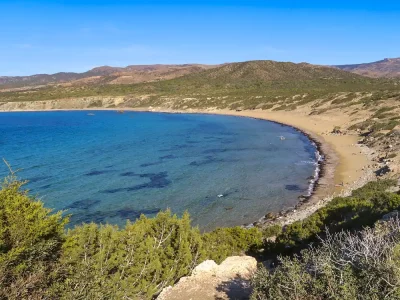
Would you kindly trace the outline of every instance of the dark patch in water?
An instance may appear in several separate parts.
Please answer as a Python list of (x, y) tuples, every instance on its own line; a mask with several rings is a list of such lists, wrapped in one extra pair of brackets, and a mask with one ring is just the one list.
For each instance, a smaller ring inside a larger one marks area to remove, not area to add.
[(182, 149), (188, 148), (192, 148), (195, 146), (184, 144), (180, 144), (182, 145), (175, 145), (168, 149), (162, 149), (158, 151), (160, 152), (172, 152)]
[(220, 143), (223, 144), (231, 144), (235, 142), (232, 140), (221, 140)]
[(129, 209), (123, 209), (119, 210), (116, 212), (119, 217), (128, 219), (132, 220), (132, 216), (135, 219), (141, 217), (139, 216), (143, 214), (146, 215), (150, 215), (159, 213), (162, 210), (157, 208), (155, 209), (148, 209), (138, 210), (134, 210), (127, 208)]
[(163, 160), (168, 159), (173, 159), (178, 158), (174, 155), (167, 155), (159, 157), (159, 161), (152, 162), (148, 163), (141, 164), (140, 167), (146, 167), (150, 166), (159, 165), (163, 163)]
[(173, 155), (167, 155), (159, 157), (159, 161), (156, 161), (154, 162), (141, 164), (140, 167), (146, 167), (150, 166), (159, 165), (163, 163), (163, 160), (169, 159), (173, 159), (178, 158), (177, 156)]
[(44, 180), (50, 178), (50, 176), (35, 176), (37, 177), (33, 177), (29, 179), (28, 178), (29, 183), (33, 183)]
[(140, 165), (140, 167), (145, 167), (157, 165), (162, 164), (161, 160), (160, 162), (159, 160), (158, 162), (146, 163)]
[(226, 148), (222, 148), (220, 149), (209, 149), (202, 152), (205, 154), (210, 154), (223, 153), (228, 151), (230, 150)]
[(104, 174), (112, 172), (111, 170), (97, 170), (84, 174), (87, 176), (95, 176)]
[(290, 185), (285, 185), (285, 189), (291, 191), (303, 191), (303, 189), (302, 189), (297, 185), (292, 185), (288, 184)]
[(172, 154), (171, 155), (167, 155), (159, 157), (161, 160), (166, 159), (173, 159), (178, 158), (178, 157)]
[(127, 189), (125, 188), (119, 188), (115, 189), (110, 189), (102, 191), (102, 193), (107, 193), (112, 194), (124, 191), (125, 190)]
[(215, 154), (228, 152), (245, 151), (275, 151), (279, 150), (277, 146), (273, 145), (269, 145), (268, 147), (264, 147), (246, 148), (218, 148), (208, 149), (203, 151), (204, 154)]
[(225, 160), (223, 159), (218, 159), (212, 156), (206, 156), (204, 160), (200, 160), (191, 162), (189, 165), (192, 166), (203, 166), (208, 164), (217, 163), (225, 162)]
[(51, 187), (51, 184), (47, 185), (45, 185), (40, 187), (40, 189), (46, 189)]
[(82, 200), (74, 202), (65, 208), (66, 209), (81, 209), (86, 210), (91, 207), (101, 202), (100, 200), (88, 199), (84, 200)]
[(124, 172), (126, 173), (121, 173), (120, 176), (128, 177), (129, 176), (136, 176), (138, 175), (134, 172)]
[(114, 166), (112, 165), (107, 165), (109, 166), (105, 166), (105, 168), (112, 168)]
[(134, 221), (139, 218), (142, 214), (147, 215), (151, 215), (156, 214), (162, 210), (158, 208), (152, 209), (135, 210), (128, 208), (118, 209), (120, 210), (106, 211), (98, 211), (93, 213), (87, 214), (73, 214), (71, 218), (71, 223), (75, 224), (95, 222), (96, 223), (104, 223), (106, 219), (111, 218), (119, 217), (120, 218), (129, 220)]
[(160, 172), (160, 173), (140, 174), (139, 177), (144, 178), (149, 178), (151, 182), (138, 185), (128, 188), (127, 187), (127, 191), (134, 191), (142, 189), (151, 188), (163, 188), (171, 184), (171, 181), (167, 179), (168, 173), (166, 172)]
[(121, 174), (121, 176), (133, 176), (143, 178), (147, 178), (151, 181), (150, 182), (137, 185), (131, 187), (125, 188), (110, 189), (102, 191), (104, 193), (111, 193), (111, 194), (124, 191), (135, 191), (148, 188), (151, 189), (158, 188), (162, 188), (166, 187), (171, 184), (171, 181), (167, 179), (168, 175), (168, 173), (164, 171), (165, 172), (155, 173), (136, 174), (133, 172), (129, 172)]

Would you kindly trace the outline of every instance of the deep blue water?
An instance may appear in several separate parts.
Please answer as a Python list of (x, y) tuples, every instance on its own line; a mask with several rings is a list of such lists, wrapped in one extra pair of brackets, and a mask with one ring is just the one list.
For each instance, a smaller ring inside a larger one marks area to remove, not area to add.
[[(309, 176), (313, 175), (315, 168), (315, 147), (304, 135), (289, 127), (266, 121), (228, 116), (131, 112), (121, 114), (112, 111), (74, 112), (44, 112), (0, 113), (0, 157), (5, 158), (18, 173), (20, 178), (29, 180), (27, 187), (44, 202), (45, 206), (59, 210), (66, 210), (72, 214), (71, 223), (76, 224), (84, 222), (114, 223), (123, 226), (127, 219), (134, 220), (142, 213), (152, 217), (159, 211), (169, 208), (180, 215), (187, 209), (193, 218), (193, 223), (206, 230), (221, 226), (241, 225), (255, 221), (267, 213), (295, 205), (300, 195), (307, 193)], [(6, 164), (0, 163), (0, 176), (4, 177), (8, 171)], [(280, 140), (279, 136), (285, 136), (286, 140)]]

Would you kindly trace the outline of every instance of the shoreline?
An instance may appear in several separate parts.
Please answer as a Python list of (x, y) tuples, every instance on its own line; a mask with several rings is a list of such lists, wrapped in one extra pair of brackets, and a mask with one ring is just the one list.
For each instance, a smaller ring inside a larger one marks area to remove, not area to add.
[[(317, 125), (314, 116), (302, 116), (293, 111), (287, 112), (280, 112), (256, 110), (245, 110), (241, 111), (223, 110), (175, 110), (159, 108), (127, 108), (119, 107), (117, 108), (96, 108), (74, 109), (52, 109), (1, 111), (4, 112), (19, 112), (60, 111), (126, 111), (172, 113), (199, 114), (227, 115), (239, 117), (246, 117), (273, 122), (284, 126), (288, 126), (303, 134), (315, 145), (318, 155), (322, 156), (323, 160), (318, 160), (315, 174), (310, 195), (300, 196), (296, 205), (282, 210), (271, 217), (269, 213), (260, 219), (250, 224), (243, 226), (264, 226), (272, 224), (286, 225), (305, 218), (327, 203), (336, 196), (345, 196), (351, 193), (351, 191), (374, 179), (373, 172), (369, 167), (371, 150), (365, 146), (361, 148), (358, 144), (358, 136), (347, 135), (334, 137), (327, 134), (326, 130), (331, 131), (336, 123), (328, 122), (319, 122), (317, 127), (311, 125)], [(352, 166), (357, 165), (356, 171), (346, 164), (350, 161)], [(359, 152), (357, 156), (358, 160), (354, 160), (355, 151)], [(358, 174), (361, 170), (363, 174)], [(350, 148), (350, 154), (347, 148)]]

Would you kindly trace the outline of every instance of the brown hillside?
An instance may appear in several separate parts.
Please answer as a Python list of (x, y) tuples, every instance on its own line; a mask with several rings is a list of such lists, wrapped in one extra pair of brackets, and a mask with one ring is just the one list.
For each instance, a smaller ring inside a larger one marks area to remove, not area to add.
[(365, 76), (373, 77), (377, 78), (378, 77), (400, 77), (400, 58), (394, 58), (390, 59), (388, 58), (383, 60), (375, 62), (369, 63), (349, 65), (342, 65), (334, 66), (343, 70), (348, 71)]

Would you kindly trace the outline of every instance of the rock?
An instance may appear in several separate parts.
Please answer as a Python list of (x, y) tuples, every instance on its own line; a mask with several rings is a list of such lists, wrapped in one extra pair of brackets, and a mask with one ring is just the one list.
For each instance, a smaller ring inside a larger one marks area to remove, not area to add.
[(192, 274), (192, 276), (196, 276), (201, 275), (205, 273), (210, 273), (215, 274), (215, 269), (219, 266), (212, 260), (206, 260), (193, 269)]
[(249, 299), (251, 292), (249, 281), (250, 277), (257, 270), (257, 262), (254, 257), (244, 256), (234, 256), (228, 258), (219, 265), (211, 260), (206, 261), (197, 266), (193, 271), (191, 276), (181, 278), (175, 286), (165, 288), (156, 299), (158, 300), (213, 300), (218, 299), (222, 300), (235, 299)]
[(233, 278), (239, 275), (242, 278), (250, 279), (250, 278), (253, 273), (257, 268), (257, 262), (255, 258), (248, 256), (233, 256), (229, 257), (218, 266), (216, 270), (216, 276), (218, 277)]
[(389, 220), (397, 217), (398, 218), (399, 216), (399, 212), (396, 210), (394, 211), (384, 215), (381, 219), (381, 221), (385, 221), (383, 222), (389, 221)]

